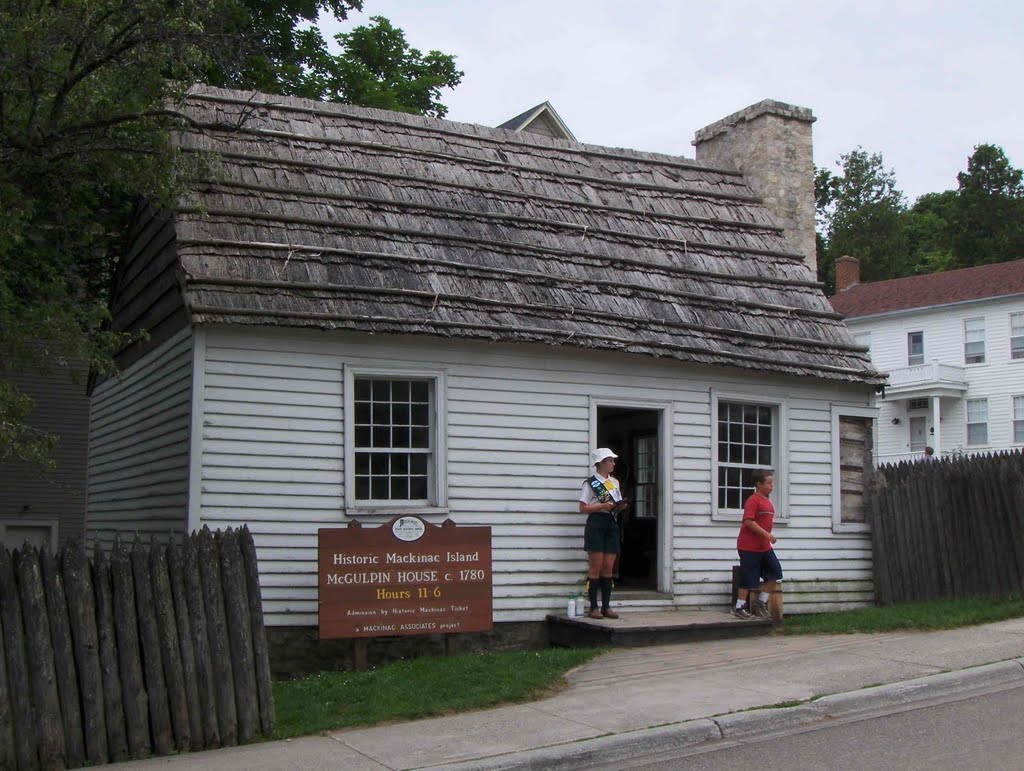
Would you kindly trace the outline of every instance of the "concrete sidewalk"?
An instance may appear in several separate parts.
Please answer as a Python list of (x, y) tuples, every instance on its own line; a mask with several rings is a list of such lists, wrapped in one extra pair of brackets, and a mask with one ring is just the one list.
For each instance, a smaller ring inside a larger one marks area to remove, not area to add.
[[(679, 746), (773, 729), (986, 686), (1024, 682), (1024, 618), (943, 632), (791, 637), (766, 637), (615, 650), (569, 673), (567, 690), (541, 701), (445, 717), (276, 742), (113, 765), (125, 769), (179, 768), (200, 771), (229, 768), (261, 770), (294, 769), (343, 769), (347, 771), (379, 771), (383, 769), (475, 769), (568, 767), (599, 756), (606, 759), (641, 743), (670, 741)], [(770, 709), (790, 702), (808, 702), (798, 706)]]

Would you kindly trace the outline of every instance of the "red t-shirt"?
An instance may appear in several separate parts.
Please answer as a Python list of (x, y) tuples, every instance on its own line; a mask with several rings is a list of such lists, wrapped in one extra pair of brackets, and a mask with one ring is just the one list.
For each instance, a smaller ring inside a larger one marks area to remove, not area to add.
[[(744, 505), (743, 520), (752, 519), (767, 532), (771, 532), (775, 513), (773, 505), (769, 499), (756, 493), (749, 496)], [(771, 549), (772, 545), (767, 539), (749, 530), (742, 522), (737, 541), (737, 550), (763, 552)]]

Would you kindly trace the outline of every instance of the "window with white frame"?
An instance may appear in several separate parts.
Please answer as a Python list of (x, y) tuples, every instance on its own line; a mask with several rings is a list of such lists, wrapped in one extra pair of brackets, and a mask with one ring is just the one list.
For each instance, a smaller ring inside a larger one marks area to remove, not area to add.
[(1014, 444), (1024, 444), (1024, 395), (1012, 396), (1013, 422), (1012, 431)]
[(967, 445), (984, 445), (988, 443), (988, 399), (970, 399), (966, 401), (967, 425)]
[(985, 318), (971, 318), (964, 320), (964, 358), (965, 364), (976, 364), (985, 362)]
[(926, 398), (913, 398), (907, 400), (907, 411), (919, 411), (926, 410), (930, 407), (929, 398), (925, 397)]
[(717, 403), (717, 507), (718, 512), (741, 511), (745, 500), (752, 492), (751, 472), (756, 469), (766, 468), (777, 472), (779, 453), (778, 409), (776, 405), (729, 400), (722, 398)]
[(1024, 312), (1010, 313), (1010, 353), (1011, 359), (1024, 359)]
[(924, 364), (924, 335), (923, 331), (916, 331), (914, 332), (909, 332), (907, 337), (908, 347), (908, 365)]
[(438, 379), (434, 377), (395, 376), (380, 374), (354, 374), (351, 379), (352, 400), (350, 418), (346, 423), (346, 431), (351, 437), (350, 473), (346, 481), (352, 492), (348, 499), (356, 506), (402, 503), (426, 506), (438, 503), (438, 446), (437, 405)]

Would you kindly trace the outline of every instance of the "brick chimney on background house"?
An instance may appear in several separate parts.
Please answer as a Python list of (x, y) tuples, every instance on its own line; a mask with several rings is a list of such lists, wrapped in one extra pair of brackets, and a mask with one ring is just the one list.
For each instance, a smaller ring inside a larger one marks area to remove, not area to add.
[(836, 294), (860, 283), (860, 268), (859, 259), (855, 257), (845, 255), (838, 258), (835, 264)]
[(704, 164), (740, 171), (755, 194), (760, 197), (782, 227), (792, 250), (805, 256), (807, 264), (816, 275), (816, 258), (814, 168), (812, 149), (812, 123), (816, 120), (809, 109), (765, 99), (696, 131), (694, 142), (696, 160)]

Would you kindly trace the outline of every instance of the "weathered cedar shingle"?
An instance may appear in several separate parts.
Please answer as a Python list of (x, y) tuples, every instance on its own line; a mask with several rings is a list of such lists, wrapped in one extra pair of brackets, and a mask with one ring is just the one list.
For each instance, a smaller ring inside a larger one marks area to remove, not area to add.
[(782, 232), (738, 174), (665, 155), (607, 148), (410, 115), (288, 98), (204, 88), (193, 91), (180, 108), (192, 127), (179, 137), (185, 151), (212, 154), (212, 178), (184, 198), (173, 220), (185, 302), (193, 323), (258, 324), (428, 335), (618, 350), (695, 362), (852, 381), (882, 382), (864, 351), (857, 347), (799, 255), (791, 254)]

